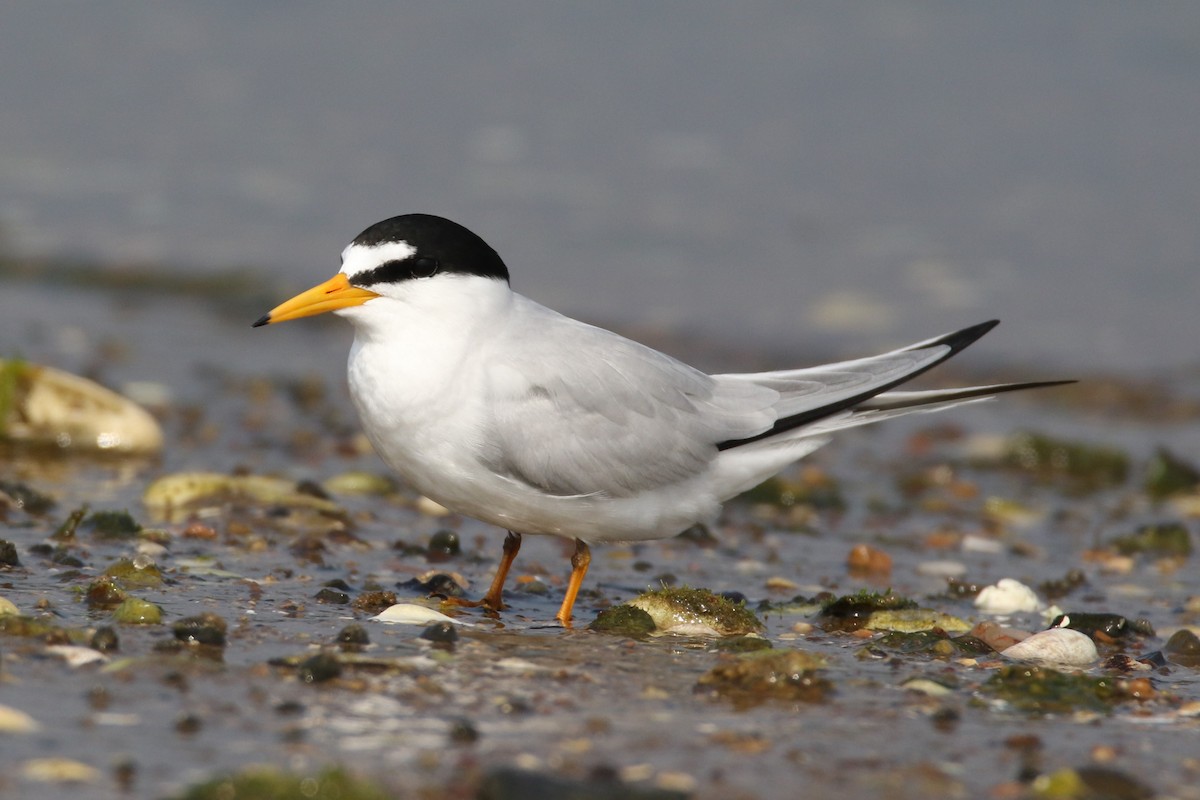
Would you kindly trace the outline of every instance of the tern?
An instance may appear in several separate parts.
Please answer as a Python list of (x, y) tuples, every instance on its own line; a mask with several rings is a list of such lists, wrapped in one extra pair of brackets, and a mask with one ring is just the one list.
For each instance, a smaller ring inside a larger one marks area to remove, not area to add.
[(745, 374), (707, 374), (663, 353), (609, 331), (569, 318), (512, 291), (506, 263), (482, 238), (453, 221), (433, 215), (407, 213), (369, 226), (342, 252), (341, 269), (333, 278), (284, 302), (256, 321), (254, 327), (329, 312), (347, 318), (356, 332), (348, 360), (348, 387), (366, 435), (382, 460), (416, 490), (450, 510), (506, 529), (502, 559), (484, 598), (469, 604), (500, 612), (505, 581), (525, 534), (553, 535), (575, 540), (571, 573), (557, 619), (566, 627), (591, 559), (589, 543), (665, 539), (715, 517), (721, 505), (825, 444), (836, 431), (919, 411), (933, 411), (1011, 391), (1057, 385), (1071, 381), (1043, 381), (924, 391), (899, 391), (895, 388), (960, 352), (999, 323), (989, 321), (876, 356), (806, 368)]

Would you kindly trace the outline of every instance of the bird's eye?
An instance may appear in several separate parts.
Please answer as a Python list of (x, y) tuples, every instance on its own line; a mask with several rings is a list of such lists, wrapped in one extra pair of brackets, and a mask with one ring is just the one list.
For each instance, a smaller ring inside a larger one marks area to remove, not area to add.
[(439, 267), (439, 263), (436, 258), (425, 256), (421, 256), (414, 260), (412, 269), (415, 277), (429, 277), (435, 274)]

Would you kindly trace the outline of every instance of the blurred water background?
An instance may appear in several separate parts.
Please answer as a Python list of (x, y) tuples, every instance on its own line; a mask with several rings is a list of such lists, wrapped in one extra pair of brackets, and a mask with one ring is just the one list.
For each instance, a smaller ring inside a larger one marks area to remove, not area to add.
[[(995, 316), (1006, 322), (976, 356), (1003, 364), (1146, 375), (1200, 365), (1200, 224), (1200, 5), (1190, 3), (687, 2), (357, 4), (115, 1), (101, 4), (8, 3), (0, 24), (0, 241), (7, 257), (134, 265), (167, 276), (253, 276), (281, 299), (330, 275), (342, 247), (366, 225), (395, 214), (419, 210), (447, 215), (476, 230), (507, 258), (519, 291), (595, 322), (775, 352), (861, 354)], [(1, 281), (0, 348), (53, 357), (53, 334), (96, 304), (76, 303), (44, 281), (17, 283), (11, 274)], [(186, 325), (186, 302), (148, 312), (114, 300), (75, 331), (144, 342), (167, 375), (172, 353), (202, 348), (214, 318), (205, 312)], [(218, 319), (227, 345), (252, 335), (232, 316)]]

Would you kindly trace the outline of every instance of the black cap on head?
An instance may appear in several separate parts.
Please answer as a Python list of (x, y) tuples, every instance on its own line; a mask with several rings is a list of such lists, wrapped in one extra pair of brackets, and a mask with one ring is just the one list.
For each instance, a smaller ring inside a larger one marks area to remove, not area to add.
[(354, 239), (351, 247), (374, 248), (401, 242), (408, 244), (415, 251), (406, 257), (388, 261), (377, 266), (349, 276), (352, 284), (363, 287), (384, 283), (392, 283), (439, 274), (472, 275), (509, 281), (509, 273), (502, 259), (485, 241), (468, 229), (448, 219), (428, 214), (406, 214), (373, 224)]

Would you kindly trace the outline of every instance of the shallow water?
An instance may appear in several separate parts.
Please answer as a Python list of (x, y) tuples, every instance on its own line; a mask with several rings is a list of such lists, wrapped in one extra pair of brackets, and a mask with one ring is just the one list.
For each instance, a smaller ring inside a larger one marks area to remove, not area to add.
[[(250, 331), (255, 312), (167, 294), (120, 300), (121, 294), (14, 284), (5, 289), (34, 325), (0, 318), (0, 335), (29, 357), (79, 369), (158, 401), (169, 444), (160, 460), (116, 462), (7, 453), (0, 479), (19, 480), (56, 498), (56, 509), (40, 517), (9, 508), (0, 537), (15, 542), (23, 566), (0, 573), (0, 594), (32, 614), (73, 630), (106, 624), (109, 611), (89, 609), (79, 595), (95, 576), (137, 546), (79, 534), (76, 570), (34, 552), (74, 508), (127, 509), (144, 525), (167, 530), (166, 549), (154, 557), (168, 583), (131, 593), (163, 606), (164, 626), (116, 626), (121, 646), (108, 663), (73, 668), (48, 653), (41, 639), (0, 637), (0, 703), (31, 714), (40, 731), (0, 735), (0, 794), (16, 797), (162, 797), (227, 770), (261, 762), (303, 772), (337, 762), (390, 788), (472, 798), (482, 777), (504, 766), (581, 780), (612, 772), (631, 785), (682, 788), (696, 797), (917, 797), (1021, 794), (1020, 777), (1101, 763), (1173, 797), (1195, 797), (1200, 672), (1177, 666), (1148, 674), (1157, 696), (1097, 713), (1028, 716), (998, 704), (980, 690), (1002, 659), (962, 662), (880, 648), (873, 639), (823, 631), (800, 609), (762, 614), (771, 643), (825, 655), (833, 691), (821, 704), (769, 701), (745, 710), (696, 690), (699, 677), (731, 658), (710, 641), (668, 636), (639, 641), (585, 630), (598, 611), (665, 581), (745, 594), (752, 607), (801, 595), (891, 589), (936, 609), (977, 620), (969, 600), (944, 597), (945, 579), (922, 575), (922, 564), (951, 559), (978, 584), (1013, 576), (1034, 587), (1078, 567), (1089, 582), (1057, 603), (1069, 612), (1101, 611), (1150, 620), (1158, 634), (1123, 646), (1134, 657), (1156, 650), (1177, 627), (1197, 624), (1195, 555), (1179, 563), (1141, 555), (1122, 573), (1107, 573), (1087, 553), (1146, 522), (1181, 518), (1195, 541), (1197, 521), (1147, 499), (1139, 488), (1147, 460), (1161, 443), (1188, 459), (1200, 450), (1194, 415), (1169, 419), (1110, 404), (1097, 408), (1094, 392), (1042, 392), (848, 433), (788, 474), (814, 466), (836, 483), (846, 508), (810, 512), (732, 502), (709, 543), (685, 539), (596, 549), (573, 631), (551, 624), (568, 570), (566, 543), (527, 537), (499, 620), (471, 610), (443, 609), (467, 622), (452, 650), (440, 652), (419, 638), (422, 627), (373, 623), (347, 606), (314, 599), (326, 581), (345, 580), (352, 598), (375, 584), (410, 602), (427, 602), (398, 584), (432, 570), (459, 572), (477, 597), (486, 585), (500, 551), (501, 533), (474, 520), (424, 515), (404, 487), (388, 495), (334, 496), (347, 515), (336, 518), (282, 511), (273, 505), (225, 504), (198, 518), (216, 538), (185, 537), (186, 520), (158, 520), (140, 504), (143, 491), (156, 476), (187, 470), (235, 470), (321, 481), (352, 471), (385, 472), (360, 442), (341, 377), (348, 334), (340, 325), (297, 324)], [(1116, 487), (1080, 494), (1031, 474), (974, 467), (965, 454), (988, 437), (1022, 429), (1119, 446), (1133, 459), (1132, 475)], [(356, 619), (366, 625), (372, 645), (334, 681), (306, 685), (284, 660), (311, 657)], [(207, 610), (229, 624), (228, 644), (219, 652), (169, 651), (172, 623)], [(31, 758), (77, 759), (100, 772), (80, 785), (35, 782), (22, 773)], [(895, 561), (890, 575), (862, 578), (847, 574), (846, 554), (855, 543), (873, 544)], [(440, 528), (458, 531), (464, 552), (435, 564), (421, 551)], [(1195, 377), (1181, 373), (1157, 386), (1163, 396), (1196, 400)], [(903, 688), (912, 677), (930, 677), (954, 687), (935, 699)], [(1012, 499), (1029, 512), (1024, 522), (989, 513), (987, 498)], [(913, 497), (900, 491), (900, 483), (933, 471), (947, 481)], [(713, 350), (697, 356), (735, 368), (734, 354)], [(1035, 631), (1047, 622), (1033, 613), (1015, 621)]]

